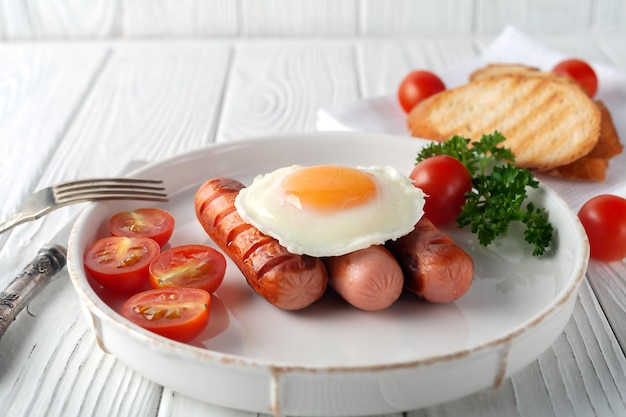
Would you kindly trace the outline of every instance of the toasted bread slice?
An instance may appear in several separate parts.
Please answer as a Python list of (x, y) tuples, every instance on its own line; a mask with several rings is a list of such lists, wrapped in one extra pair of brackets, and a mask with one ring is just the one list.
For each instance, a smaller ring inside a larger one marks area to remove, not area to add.
[[(609, 164), (608, 160), (621, 153), (623, 148), (616, 130), (614, 126), (610, 112), (601, 101), (595, 101), (601, 113), (600, 136), (597, 144), (588, 154), (569, 164), (549, 170), (548, 174), (570, 179), (600, 181), (606, 179), (606, 170)], [(493, 63), (476, 70), (469, 76), (470, 81), (506, 74), (523, 74), (527, 76), (542, 76), (574, 82), (573, 80), (563, 78), (555, 73), (542, 71), (537, 68), (521, 64), (513, 64)]]
[(516, 63), (491, 63), (474, 71), (470, 74), (469, 79), (470, 82), (489, 77), (510, 74), (527, 74), (531, 73), (536, 75), (539, 74), (546, 74), (548, 73), (542, 72), (538, 68)]
[(576, 85), (561, 77), (528, 76), (521, 73), (488, 76), (459, 87), (441, 92), (419, 103), (408, 115), (408, 126), (413, 136), (443, 141), (454, 135), (460, 135), (477, 141), (485, 134), (490, 134), (497, 129), (507, 139), (502, 145), (511, 149), (516, 157), (516, 164), (523, 167), (545, 171), (574, 162), (590, 152), (597, 144), (600, 131), (601, 112), (592, 100)]
[(601, 100), (596, 100), (595, 103), (601, 112), (601, 125), (600, 138), (597, 144), (587, 156), (591, 157), (609, 159), (621, 154), (623, 150), (623, 146), (620, 140), (616, 129), (613, 123), (612, 117), (609, 110)]
[(569, 164), (547, 171), (548, 174), (570, 179), (582, 180), (603, 181), (606, 177), (606, 170), (609, 164), (609, 160), (622, 152), (623, 148), (612, 120), (611, 114), (602, 101), (596, 101), (597, 106), (601, 112), (601, 130), (598, 143), (588, 154), (577, 160)]

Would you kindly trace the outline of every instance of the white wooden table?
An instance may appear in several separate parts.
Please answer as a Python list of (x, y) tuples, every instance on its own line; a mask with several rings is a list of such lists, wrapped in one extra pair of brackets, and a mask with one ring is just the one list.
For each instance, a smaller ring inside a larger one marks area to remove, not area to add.
[[(331, 37), (283, 40), (235, 38), (218, 40), (27, 42), (0, 44), (0, 194), (4, 200), (0, 210), (2, 220), (15, 211), (28, 193), (61, 180), (83, 177), (116, 175), (134, 160), (156, 161), (212, 143), (277, 132), (315, 130), (316, 111), (327, 104), (393, 92), (402, 76), (412, 68), (425, 67), (437, 71), (477, 56), (492, 38), (456, 36), (421, 39)], [(24, 310), (0, 342), (0, 415), (13, 417), (70, 416), (164, 417), (169, 416), (247, 416), (251, 414), (198, 402), (157, 385), (128, 369), (100, 349), (79, 308), (78, 301), (65, 271)], [(625, 263), (601, 264), (592, 262), (579, 294), (574, 315), (554, 345), (533, 363), (498, 387), (449, 403), (393, 416), (626, 416), (626, 267)], [(0, 288), (4, 287), (47, 241), (82, 208), (74, 205), (0, 236)], [(623, 35), (541, 36), (537, 38), (552, 48), (593, 61), (608, 63), (626, 72), (626, 49)]]

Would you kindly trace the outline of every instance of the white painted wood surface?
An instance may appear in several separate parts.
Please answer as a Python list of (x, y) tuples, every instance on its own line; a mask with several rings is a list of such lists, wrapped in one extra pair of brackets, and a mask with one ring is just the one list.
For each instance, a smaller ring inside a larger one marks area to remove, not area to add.
[[(314, 129), (317, 109), (330, 103), (392, 92), (403, 73), (416, 66), (438, 70), (478, 56), (491, 37), (456, 35), (424, 39), (397, 37), (379, 38), (277, 39), (245, 39), (105, 41), (0, 44), (0, 193), (4, 199), (0, 211), (3, 218), (13, 211), (28, 192), (67, 178), (117, 174), (134, 160), (158, 160), (217, 141), (227, 141), (270, 133)], [(249, 416), (253, 414), (223, 408), (193, 400), (152, 383), (101, 351), (82, 314), (65, 272), (43, 291), (0, 340), (0, 414), (13, 417), (72, 416), (164, 417), (169, 416)], [(592, 263), (579, 295), (574, 314), (560, 338), (539, 359), (498, 387), (459, 400), (426, 409), (397, 413), (393, 417), (459, 416), (626, 416), (626, 325), (626, 265), (622, 262), (608, 265)], [(1, 289), (81, 207), (74, 205), (0, 236), (0, 285)], [(626, 69), (626, 50), (623, 35), (537, 35), (538, 39), (555, 49)], [(104, 16), (119, 13), (113, 8), (130, 9), (132, 1), (116, 3), (102, 2), (91, 22), (111, 20), (111, 31), (129, 36), (123, 26)], [(7, 31), (7, 15), (31, 15), (40, 2), (3, 2), (3, 28)], [(159, 1), (154, 15), (172, 13), (173, 2)], [(138, 37), (151, 35), (146, 25), (134, 26)], [(109, 37), (90, 27), (82, 35)], [(29, 19), (35, 32), (44, 29), (35, 19)], [(249, 34), (267, 31), (260, 22)], [(236, 4), (242, 8), (257, 7), (244, 0)], [(354, 2), (362, 11), (368, 2)], [(59, 12), (58, 21), (72, 18)], [(185, 8), (195, 2), (175, 2)], [(181, 14), (180, 19), (194, 21), (189, 15)], [(200, 35), (200, 25), (190, 30)], [(57, 7), (46, 1), (41, 7)], [(223, 8), (224, 16), (233, 12)]]
[(541, 34), (582, 33), (625, 34), (626, 3), (622, 0), (342, 0), (58, 0), (3, 0), (0, 4), (0, 25), (3, 40), (48, 39), (158, 38), (171, 37), (241, 37), (260, 36), (265, 37), (419, 35), (432, 36), (497, 34), (507, 25), (512, 24), (525, 31)]

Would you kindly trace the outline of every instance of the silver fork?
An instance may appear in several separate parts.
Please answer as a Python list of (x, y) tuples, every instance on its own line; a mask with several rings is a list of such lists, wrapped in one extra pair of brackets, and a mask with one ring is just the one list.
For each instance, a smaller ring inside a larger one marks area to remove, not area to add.
[(27, 197), (20, 210), (5, 222), (0, 224), (0, 234), (20, 224), (37, 219), (61, 207), (76, 203), (100, 200), (137, 200), (163, 202), (169, 201), (161, 180), (130, 178), (94, 178), (88, 179), (74, 180), (60, 183), (37, 191)]

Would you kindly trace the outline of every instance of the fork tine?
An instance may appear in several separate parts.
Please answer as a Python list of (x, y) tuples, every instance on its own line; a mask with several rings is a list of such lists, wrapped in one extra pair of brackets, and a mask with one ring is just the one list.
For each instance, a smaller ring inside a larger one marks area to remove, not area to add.
[(54, 186), (54, 196), (59, 204), (67, 204), (78, 201), (93, 200), (128, 199), (154, 201), (168, 201), (167, 196), (161, 180), (126, 178), (95, 178), (91, 179), (76, 180), (58, 184)]
[(68, 181), (56, 184), (54, 187), (56, 191), (68, 190), (72, 189), (89, 187), (110, 186), (147, 187), (158, 189), (165, 189), (162, 187), (158, 187), (164, 182), (161, 180), (153, 179), (131, 178), (120, 177), (118, 178), (95, 178), (75, 180)]
[(112, 191), (129, 192), (136, 191), (157, 192), (164, 191), (166, 187), (136, 184), (100, 183), (92, 185), (77, 185), (62, 187), (63, 188), (54, 187), (55, 196), (61, 196), (74, 194), (78, 193), (103, 191), (104, 192)]
[(56, 201), (61, 204), (82, 200), (124, 199), (150, 200), (155, 201), (169, 201), (166, 194), (161, 192), (138, 190), (129, 189), (125, 190), (115, 189), (101, 189), (95, 190), (84, 190), (62, 194), (55, 196)]
[(168, 202), (169, 200), (166, 194), (162, 193), (142, 192), (124, 192), (114, 191), (104, 192), (98, 191), (100, 192), (87, 192), (67, 195), (57, 200), (59, 204), (67, 204), (82, 201), (107, 200), (136, 200), (160, 202)]
[(0, 223), (0, 234), (20, 224), (37, 219), (56, 209), (70, 204), (98, 200), (138, 200), (160, 202), (165, 202), (169, 201), (161, 180), (129, 178), (92, 178), (94, 179), (73, 180), (47, 187), (30, 194), (23, 203), (21, 209), (7, 220)]

